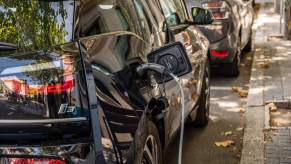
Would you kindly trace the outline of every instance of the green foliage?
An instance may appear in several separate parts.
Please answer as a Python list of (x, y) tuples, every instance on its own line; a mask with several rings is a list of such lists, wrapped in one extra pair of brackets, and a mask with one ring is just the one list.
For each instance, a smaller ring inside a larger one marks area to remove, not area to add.
[[(36, 50), (50, 47), (51, 46), (64, 43), (65, 41), (65, 37), (68, 33), (65, 29), (65, 20), (68, 16), (63, 4), (65, 2), (54, 2), (54, 9), (52, 3), (44, 1), (28, 0), (0, 0), (0, 41), (12, 43), (18, 45), (22, 49)], [(58, 5), (57, 9), (56, 9), (55, 5)]]

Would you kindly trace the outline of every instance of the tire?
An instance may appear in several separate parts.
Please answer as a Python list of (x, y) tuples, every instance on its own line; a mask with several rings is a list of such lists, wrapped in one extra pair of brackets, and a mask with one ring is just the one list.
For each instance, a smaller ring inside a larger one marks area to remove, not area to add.
[(240, 57), (237, 53), (232, 63), (226, 64), (224, 64), (224, 70), (223, 70), (226, 75), (232, 77), (238, 77), (240, 73)]
[(209, 65), (207, 65), (206, 68), (205, 74), (203, 80), (202, 88), (200, 98), (199, 96), (198, 104), (199, 106), (197, 110), (197, 113), (195, 121), (193, 122), (194, 126), (199, 127), (204, 127), (208, 124), (209, 120), (210, 102), (210, 76)]
[[(135, 137), (133, 144), (131, 147), (127, 164), (146, 164), (150, 163), (157, 164), (163, 164), (163, 158), (162, 147), (160, 139), (158, 130), (154, 123), (151, 121), (145, 121), (145, 122), (142, 127), (143, 131), (142, 132), (137, 134)], [(152, 155), (155, 154), (157, 155)]]
[(251, 52), (252, 50), (252, 34), (250, 34), (249, 40), (247, 44), (244, 49), (245, 52)]

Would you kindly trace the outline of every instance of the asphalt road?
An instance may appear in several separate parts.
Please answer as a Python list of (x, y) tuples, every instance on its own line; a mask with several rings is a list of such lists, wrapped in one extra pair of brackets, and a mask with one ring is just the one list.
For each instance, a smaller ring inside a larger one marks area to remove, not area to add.
[[(211, 102), (210, 117), (211, 119), (207, 127), (201, 129), (188, 126), (186, 127), (185, 132), (183, 150), (183, 164), (238, 164), (240, 160), (242, 144), (243, 130), (242, 131), (243, 123), (243, 114), (239, 109), (246, 106), (246, 98), (242, 98), (236, 93), (232, 92), (232, 87), (237, 86), (242, 87), (247, 90), (249, 84), (252, 59), (252, 52), (250, 53), (246, 53), (242, 56), (241, 75), (237, 78), (233, 78), (225, 77), (219, 69), (219, 68), (212, 69), (211, 86)], [(179, 137), (178, 135), (169, 148), (170, 151), (166, 155), (166, 164), (177, 164), (178, 156), (178, 141)], [(234, 141), (234, 145), (226, 148), (216, 146), (214, 142), (220, 141), (224, 141), (226, 140), (230, 140)], [(225, 132), (231, 132), (231, 135), (225, 135)]]

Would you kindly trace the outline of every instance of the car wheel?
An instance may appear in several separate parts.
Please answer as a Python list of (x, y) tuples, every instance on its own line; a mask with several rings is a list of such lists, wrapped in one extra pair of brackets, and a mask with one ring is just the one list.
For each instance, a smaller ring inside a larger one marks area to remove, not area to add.
[(202, 89), (201, 94), (199, 98), (198, 103), (199, 106), (197, 110), (197, 115), (195, 121), (193, 122), (195, 126), (200, 127), (204, 127), (208, 124), (209, 120), (210, 106), (210, 76), (209, 65), (207, 65), (205, 73), (203, 80)]
[(140, 128), (144, 130), (143, 131), (140, 136), (136, 136), (131, 150), (129, 155), (128, 162), (126, 163), (135, 164), (163, 164), (163, 159), (162, 148), (160, 140), (158, 131), (155, 125), (152, 121), (145, 121), (144, 127)]
[(224, 73), (228, 76), (234, 77), (238, 77), (240, 73), (240, 55), (237, 54), (234, 59), (232, 63), (230, 63), (224, 64)]
[(251, 52), (252, 50), (252, 33), (249, 38), (249, 40), (247, 44), (244, 49), (246, 52)]

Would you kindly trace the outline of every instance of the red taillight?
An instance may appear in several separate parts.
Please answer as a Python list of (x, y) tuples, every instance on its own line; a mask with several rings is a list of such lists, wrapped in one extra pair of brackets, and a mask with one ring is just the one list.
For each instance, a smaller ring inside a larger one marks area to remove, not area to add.
[(228, 57), (229, 55), (229, 51), (225, 50), (219, 50), (221, 51), (217, 50), (211, 50), (211, 55), (215, 57), (222, 58)]
[(226, 13), (224, 12), (216, 12), (218, 13), (213, 13), (214, 20), (215, 19), (222, 19), (226, 18)]
[(210, 2), (202, 4), (202, 7), (208, 9), (212, 12), (213, 17), (215, 20), (218, 19), (228, 19), (229, 17), (228, 5), (227, 5), (225, 1), (221, 1), (217, 2)]
[(205, 3), (204, 2), (203, 7), (212, 8), (219, 8), (223, 6), (223, 2), (221, 1), (219, 2), (211, 2)]
[(65, 164), (65, 162), (60, 160), (48, 159), (32, 159), (18, 158), (14, 158), (16, 159), (12, 159), (10, 163), (11, 164)]

